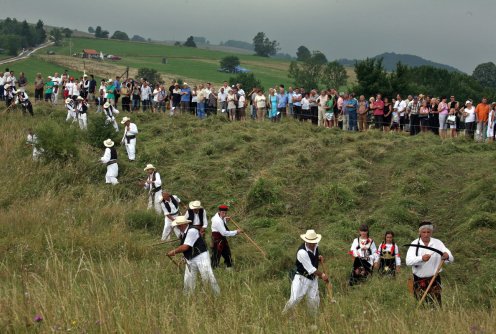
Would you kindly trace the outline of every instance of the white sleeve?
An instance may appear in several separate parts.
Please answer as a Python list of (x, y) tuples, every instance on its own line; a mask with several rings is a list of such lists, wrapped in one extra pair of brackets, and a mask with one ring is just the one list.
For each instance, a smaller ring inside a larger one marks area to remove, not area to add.
[(109, 162), (111, 157), (110, 150), (109, 148), (106, 148), (104, 154), (101, 158), (100, 161), (105, 164), (105, 163)]
[(214, 229), (222, 235), (222, 236), (227, 237), (232, 237), (237, 235), (237, 231), (227, 231), (224, 225), (224, 224), (223, 220), (219, 217), (217, 216), (216, 218), (215, 215), (213, 219), (212, 217), (212, 229)]
[[(175, 195), (172, 195), (177, 202), (180, 203), (181, 203), (181, 201), (179, 197)], [(179, 211), (179, 206), (178, 209)]]
[(313, 274), (318, 269), (313, 266), (306, 250), (300, 249), (297, 254), (297, 260), (302, 264), (304, 268), (309, 274)]
[(130, 130), (127, 131), (127, 134), (131, 135), (135, 135), (138, 134), (138, 130), (136, 125), (134, 124), (130, 124)]
[(355, 238), (353, 242), (350, 249), (350, 254), (354, 256), (355, 257), (359, 257), (360, 255), (358, 251), (360, 248), (357, 249), (358, 246), (359, 248), (358, 238)]
[(454, 262), (454, 258), (450, 250), (440, 241), (439, 241), (441, 245), (440, 246), (441, 251), (444, 253), (444, 252), (448, 253), (449, 257), (448, 260), (445, 261), (446, 263), (450, 263)]
[(156, 188), (160, 187), (162, 184), (160, 174), (157, 172), (156, 171), (154, 184)]
[(193, 247), (195, 243), (198, 239), (200, 237), (199, 232), (197, 229), (193, 228), (189, 228), (184, 242), (183, 244)]
[(422, 256), (422, 255), (417, 256), (415, 255), (416, 251), (416, 247), (409, 247), (408, 251), (407, 252), (406, 259), (405, 261), (407, 266), (411, 266), (418, 265), (423, 263)]
[(207, 214), (205, 209), (203, 209), (203, 227), (205, 230), (208, 226), (208, 221)]

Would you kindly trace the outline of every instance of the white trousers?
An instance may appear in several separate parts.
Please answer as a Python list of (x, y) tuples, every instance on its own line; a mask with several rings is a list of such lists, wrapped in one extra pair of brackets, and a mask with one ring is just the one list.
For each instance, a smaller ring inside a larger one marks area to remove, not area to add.
[(136, 144), (136, 138), (129, 140), (129, 143), (127, 143), (127, 139), (123, 139), (125, 140), (125, 145), (129, 160), (135, 160)]
[(150, 193), (148, 197), (148, 204), (147, 209), (149, 209), (154, 208), (157, 214), (162, 215), (163, 213), (162, 209), (160, 204), (162, 200), (162, 191), (158, 191), (153, 194), (154, 193)]
[(291, 294), (290, 298), (286, 304), (284, 308), (283, 313), (287, 312), (296, 305), (306, 296), (307, 298), (307, 304), (311, 311), (316, 312), (319, 306), (320, 300), (318, 288), (318, 279), (316, 276), (314, 280), (311, 280), (301, 275), (296, 274), (293, 280), (291, 288)]
[(208, 251), (206, 251), (195, 257), (191, 261), (187, 260), (187, 264), (185, 269), (184, 280), (184, 294), (192, 294), (194, 291), (196, 283), (196, 277), (199, 272), (200, 276), (204, 285), (208, 283), (210, 284), (211, 288), (216, 295), (220, 294), (220, 289), (217, 283), (211, 267), (210, 259)]
[(73, 111), (68, 111), (67, 113), (66, 122), (71, 120), (75, 120), (76, 118), (76, 113)]
[(79, 118), (78, 119), (80, 128), (83, 130), (86, 130), (87, 128), (87, 114), (85, 113), (83, 114), (79, 114)]
[(116, 121), (115, 117), (109, 117), (107, 116), (106, 122), (107, 124), (111, 123), (114, 128), (116, 132), (120, 131), (118, 129), (118, 125)]
[(318, 108), (318, 126), (324, 126), (325, 124), (325, 115), (326, 111), (325, 108), (319, 107)]
[(118, 184), (117, 175), (118, 177), (118, 164), (116, 163), (112, 164), (107, 166), (107, 172), (105, 177), (107, 185), (109, 183), (111, 183), (113, 185)]
[(166, 215), (164, 223), (164, 227), (161, 239), (162, 241), (169, 240), (170, 240), (170, 235), (173, 230), (177, 238), (179, 238), (180, 233), (177, 228), (172, 228), (172, 222)]

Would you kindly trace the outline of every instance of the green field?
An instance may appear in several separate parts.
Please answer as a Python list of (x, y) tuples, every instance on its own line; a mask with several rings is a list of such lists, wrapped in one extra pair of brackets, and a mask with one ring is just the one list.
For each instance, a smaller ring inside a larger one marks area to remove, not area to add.
[[(69, 42), (65, 41), (63, 46), (49, 48), (58, 54), (68, 56), (72, 53), (78, 53), (85, 49), (94, 49), (105, 54), (119, 55), (123, 60), (108, 63), (134, 68), (149, 67), (174, 77), (192, 78), (199, 81), (210, 81), (218, 84), (230, 78), (232, 74), (218, 72), (219, 62), (222, 58), (234, 53), (195, 48), (179, 47), (153, 43), (143, 43), (114, 40), (105, 40), (90, 38), (72, 38), (69, 46)], [(241, 65), (252, 71), (266, 89), (282, 83), (289, 87), (291, 81), (287, 76), (289, 61), (260, 57), (240, 53), (235, 55), (240, 58)], [(354, 74), (351, 68), (347, 70), (352, 82)], [(92, 63), (101, 64), (97, 61), (85, 60), (90, 68)], [(162, 64), (162, 60), (165, 56), (168, 60), (168, 64)], [(83, 62), (83, 60), (74, 58), (72, 62)]]
[[(42, 332), (183, 333), (307, 333), (316, 324), (320, 333), (491, 333), (494, 329), (496, 282), (494, 278), (496, 227), (494, 168), (496, 145), (467, 142), (463, 138), (443, 141), (432, 135), (410, 136), (375, 132), (352, 134), (289, 121), (279, 123), (229, 122), (218, 116), (201, 121), (188, 116), (173, 118), (155, 114), (132, 115), (139, 128), (137, 163), (125, 162), (123, 148), (119, 148), (119, 185), (111, 187), (104, 184), (105, 167), (96, 162), (104, 150), (90, 145), (91, 137), (64, 123), (65, 111), (58, 109), (36, 108), (34, 119), (13, 113), (1, 115), (0, 134), (1, 173), (0, 206), (0, 332)], [(202, 289), (191, 299), (182, 297), (182, 275), (164, 255), (173, 246), (151, 246), (160, 237), (163, 220), (146, 211), (146, 193), (135, 184), (145, 176), (142, 167), (152, 162), (162, 174), (163, 187), (186, 201), (201, 199), (211, 217), (218, 204), (231, 203), (231, 216), (270, 254), (266, 262), (251, 245), (239, 236), (230, 240), (236, 268), (231, 273), (222, 268), (215, 271), (222, 293), (218, 300)], [(456, 261), (443, 272), (444, 308), (415, 310), (416, 303), (406, 290), (406, 280), (411, 271), (407, 267), (392, 281), (377, 277), (353, 289), (346, 285), (352, 261), (347, 253), (360, 223), (371, 225), (371, 236), (379, 243), (385, 230), (391, 229), (396, 232), (398, 244), (402, 245), (417, 237), (417, 223), (423, 219), (431, 219), (436, 225), (436, 234), (453, 252)], [(293, 266), (299, 235), (310, 227), (323, 234), (321, 253), (326, 257), (337, 304), (328, 304), (324, 286), (320, 286), (322, 303), (319, 316), (313, 319), (304, 312), (304, 303), (292, 316), (282, 316), (281, 312), (290, 292), (288, 273)], [(53, 140), (50, 149), (78, 153), (66, 161), (31, 162), (29, 149), (25, 147), (25, 129), (31, 125), (38, 131), (49, 128)], [(101, 116), (90, 114), (90, 123), (102, 122)], [(32, 321), (37, 313), (45, 319), (38, 323)]]

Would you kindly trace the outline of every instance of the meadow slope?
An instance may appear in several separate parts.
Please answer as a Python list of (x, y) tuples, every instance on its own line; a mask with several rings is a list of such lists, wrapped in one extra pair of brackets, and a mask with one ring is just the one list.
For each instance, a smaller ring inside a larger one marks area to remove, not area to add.
[[(36, 116), (31, 118), (14, 113), (0, 115), (0, 184), (0, 316), (0, 332), (52, 332), (183, 333), (211, 333), (231, 331), (241, 333), (306, 333), (315, 322), (320, 333), (494, 333), (496, 283), (494, 278), (496, 227), (496, 184), (493, 176), (496, 145), (472, 143), (461, 139), (443, 141), (432, 135), (410, 136), (375, 132), (351, 134), (290, 121), (278, 123), (230, 123), (218, 116), (201, 121), (186, 115), (176, 118), (153, 114), (132, 115), (140, 130), (136, 164), (125, 161), (124, 149), (120, 147), (120, 185), (111, 187), (104, 184), (105, 167), (97, 162), (104, 149), (89, 145), (90, 137), (64, 123), (65, 111), (47, 108), (35, 108)], [(190, 300), (182, 296), (182, 275), (164, 255), (169, 246), (153, 246), (161, 233), (162, 221), (146, 211), (146, 194), (136, 184), (144, 177), (143, 166), (152, 162), (161, 173), (165, 188), (186, 201), (201, 199), (211, 216), (219, 204), (230, 203), (232, 216), (270, 255), (266, 262), (252, 246), (240, 237), (230, 240), (236, 266), (232, 273), (222, 268), (215, 271), (222, 293), (218, 300), (202, 289)], [(399, 245), (415, 239), (418, 221), (425, 218), (431, 219), (437, 227), (436, 235), (452, 250), (456, 261), (444, 270), (444, 309), (415, 311), (415, 302), (406, 290), (406, 280), (411, 271), (405, 268), (395, 280), (382, 280), (377, 277), (359, 287), (349, 288), (346, 283), (352, 262), (347, 252), (360, 223), (371, 225), (371, 235), (379, 243), (386, 228), (395, 230)], [(316, 319), (308, 318), (302, 306), (290, 317), (280, 315), (291, 288), (287, 273), (292, 268), (300, 234), (311, 227), (323, 234), (320, 251), (326, 256), (337, 304), (328, 304), (323, 286), (321, 312)], [(78, 154), (66, 161), (33, 162), (25, 145), (25, 129), (30, 126), (41, 131), (52, 128), (62, 144), (74, 135)], [(90, 122), (101, 122), (101, 115), (90, 114)], [(32, 319), (38, 313), (44, 320), (37, 323)]]

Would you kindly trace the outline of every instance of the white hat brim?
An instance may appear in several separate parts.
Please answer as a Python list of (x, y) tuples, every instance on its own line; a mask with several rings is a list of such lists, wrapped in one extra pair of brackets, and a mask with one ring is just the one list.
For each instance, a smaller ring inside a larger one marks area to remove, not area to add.
[(316, 234), (317, 238), (313, 240), (308, 239), (306, 238), (306, 234), (302, 234), (301, 236), (300, 234), (300, 238), (306, 242), (309, 243), (315, 244), (319, 243), (322, 238), (322, 235), (318, 234)]

